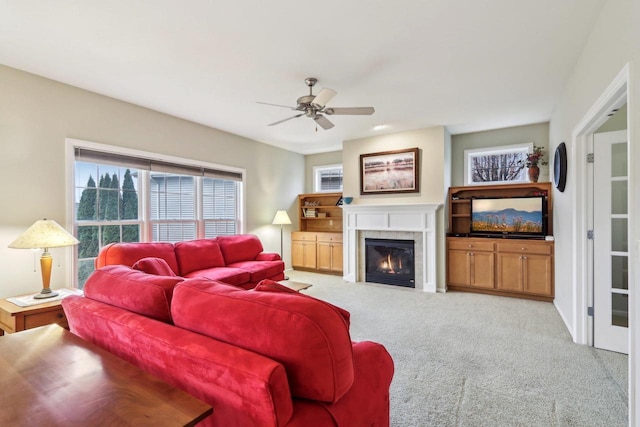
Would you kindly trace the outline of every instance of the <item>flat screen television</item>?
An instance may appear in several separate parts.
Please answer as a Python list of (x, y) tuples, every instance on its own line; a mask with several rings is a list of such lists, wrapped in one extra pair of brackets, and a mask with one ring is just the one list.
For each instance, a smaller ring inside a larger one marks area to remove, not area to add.
[(475, 235), (485, 235), (490, 236), (501, 235), (505, 237), (541, 237), (546, 235), (546, 205), (544, 196), (526, 197), (488, 198), (477, 198), (471, 199), (471, 219), (470, 234)]

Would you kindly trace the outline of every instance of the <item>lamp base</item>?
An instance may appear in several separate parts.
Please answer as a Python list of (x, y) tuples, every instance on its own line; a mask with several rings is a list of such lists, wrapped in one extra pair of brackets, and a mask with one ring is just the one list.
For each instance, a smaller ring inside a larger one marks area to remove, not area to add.
[(42, 289), (41, 293), (37, 294), (32, 297), (35, 299), (43, 299), (55, 297), (59, 295), (57, 292), (52, 292), (50, 289), (46, 288)]

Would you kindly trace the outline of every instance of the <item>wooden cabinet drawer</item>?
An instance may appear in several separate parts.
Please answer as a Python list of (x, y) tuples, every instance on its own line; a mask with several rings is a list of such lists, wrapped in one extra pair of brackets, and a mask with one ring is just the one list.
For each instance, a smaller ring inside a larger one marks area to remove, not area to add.
[(24, 325), (25, 329), (30, 329), (46, 325), (55, 323), (60, 325), (64, 327), (68, 327), (67, 319), (61, 307), (59, 310), (50, 311), (34, 314), (24, 316)]
[(552, 247), (550, 244), (526, 242), (504, 242), (506, 243), (499, 242), (497, 245), (497, 251), (500, 252), (523, 253), (529, 254), (548, 255), (552, 255)]
[(320, 242), (343, 243), (343, 237), (342, 233), (318, 233), (317, 236), (317, 241)]
[(293, 232), (292, 235), (292, 240), (303, 241), (313, 241), (315, 242), (317, 237), (316, 233), (302, 232)]
[(494, 245), (493, 241), (472, 240), (466, 239), (449, 239), (448, 241), (449, 249), (458, 250), (464, 250), (487, 251), (494, 251)]

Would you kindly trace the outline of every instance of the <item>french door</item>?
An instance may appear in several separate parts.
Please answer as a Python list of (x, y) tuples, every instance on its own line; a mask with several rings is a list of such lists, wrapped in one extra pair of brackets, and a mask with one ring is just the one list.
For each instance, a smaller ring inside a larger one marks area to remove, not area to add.
[(629, 308), (628, 270), (629, 258), (628, 203), (629, 199), (628, 188), (628, 154), (627, 131), (620, 131), (594, 134), (593, 149), (594, 156), (593, 181), (593, 284), (594, 319), (594, 347), (628, 354), (629, 336), (628, 328)]

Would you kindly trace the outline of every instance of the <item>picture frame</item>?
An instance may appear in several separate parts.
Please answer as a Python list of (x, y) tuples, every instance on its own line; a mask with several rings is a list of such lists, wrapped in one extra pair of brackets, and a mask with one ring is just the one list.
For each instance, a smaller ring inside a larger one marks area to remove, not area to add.
[(419, 148), (406, 149), (365, 154), (360, 154), (360, 173), (361, 195), (376, 194), (415, 193), (419, 192)]
[(534, 142), (526, 143), (464, 150), (464, 185), (478, 185), (519, 183), (530, 182), (527, 173), (527, 169), (522, 167), (526, 160), (527, 154), (533, 151)]

